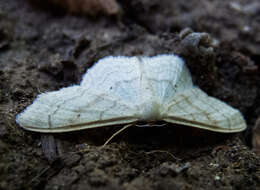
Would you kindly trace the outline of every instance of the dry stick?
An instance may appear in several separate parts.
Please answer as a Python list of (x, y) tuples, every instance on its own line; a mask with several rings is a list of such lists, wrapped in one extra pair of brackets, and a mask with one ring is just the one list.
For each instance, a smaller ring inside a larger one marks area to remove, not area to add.
[(36, 180), (49, 170), (51, 167), (49, 166), (45, 168), (32, 179), (27, 185), (29, 186), (30, 185)]
[(148, 154), (159, 153), (166, 153), (170, 155), (170, 156), (176, 160), (180, 161), (181, 159), (175, 156), (171, 153), (165, 150), (155, 150), (151, 151), (145, 153), (148, 155)]
[(119, 130), (115, 133), (104, 143), (102, 147), (106, 146), (114, 137), (126, 129), (131, 126), (133, 126), (132, 122), (131, 124), (129, 124), (123, 127), (123, 128)]

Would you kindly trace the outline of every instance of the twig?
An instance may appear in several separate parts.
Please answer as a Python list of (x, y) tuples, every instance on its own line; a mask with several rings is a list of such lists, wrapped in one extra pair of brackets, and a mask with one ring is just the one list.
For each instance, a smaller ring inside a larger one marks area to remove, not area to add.
[(163, 150), (155, 150), (147, 152), (146, 151), (147, 156), (148, 154), (159, 153), (166, 153), (170, 155), (170, 156), (176, 160), (180, 161), (181, 159), (177, 157), (176, 157), (171, 153), (167, 151)]

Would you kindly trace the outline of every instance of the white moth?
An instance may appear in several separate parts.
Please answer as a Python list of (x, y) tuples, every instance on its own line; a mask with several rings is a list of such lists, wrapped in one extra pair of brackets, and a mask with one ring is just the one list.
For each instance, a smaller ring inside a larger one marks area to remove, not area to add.
[(152, 57), (114, 57), (110, 56), (100, 60), (84, 75), (83, 79), (79, 85), (63, 88), (57, 91), (44, 93), (38, 96), (32, 105), (28, 106), (25, 111), (17, 115), (16, 122), (25, 129), (33, 131), (50, 133), (74, 131), (83, 129), (114, 125), (135, 123), (138, 121), (144, 121), (151, 123), (159, 120), (175, 124), (179, 124), (213, 131), (226, 133), (243, 131), (247, 126), (240, 112), (221, 101), (209, 96), (197, 87), (193, 85), (191, 76), (182, 59), (177, 56), (172, 55), (160, 55)]

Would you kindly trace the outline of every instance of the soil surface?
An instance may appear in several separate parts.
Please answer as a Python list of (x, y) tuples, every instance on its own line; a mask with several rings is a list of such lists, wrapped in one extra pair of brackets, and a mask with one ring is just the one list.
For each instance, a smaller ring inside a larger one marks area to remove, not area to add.
[[(260, 77), (259, 73), (260, 47), (260, 4), (258, 0), (230, 0), (222, 1), (216, 0), (190, 1), (176, 0), (117, 0), (122, 10), (120, 14), (112, 16), (92, 16), (67, 14), (66, 11), (46, 4), (38, 6), (28, 0), (1, 0), (0, 5), (0, 189), (6, 190), (31, 189), (71, 189), (75, 190), (88, 189), (168, 190), (173, 189), (260, 189), (260, 158), (251, 149), (251, 129), (260, 113)], [(98, 60), (106, 55), (146, 55), (150, 56), (162, 53), (175, 53), (184, 58), (193, 76), (194, 83), (209, 94), (222, 100), (240, 110), (246, 119), (248, 126), (247, 131), (237, 134), (223, 134), (205, 131), (183, 126), (168, 124), (164, 127), (152, 128), (130, 127), (118, 135), (105, 147), (100, 146), (122, 126), (114, 126), (69, 133), (52, 135), (29, 132), (22, 129), (15, 123), (15, 116), (32, 102), (37, 95), (43, 92), (51, 91), (80, 82), (82, 74)], [(189, 28), (198, 33), (192, 37), (182, 29)]]

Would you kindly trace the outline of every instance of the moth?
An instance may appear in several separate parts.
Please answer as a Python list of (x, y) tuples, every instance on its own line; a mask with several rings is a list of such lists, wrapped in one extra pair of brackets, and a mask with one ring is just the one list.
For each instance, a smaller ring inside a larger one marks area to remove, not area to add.
[(135, 124), (140, 121), (151, 123), (158, 121), (162, 121), (174, 124), (179, 124), (184, 127), (189, 126), (217, 132), (228, 133), (243, 131), (246, 127), (245, 121), (242, 115), (238, 110), (215, 98), (208, 95), (193, 84), (190, 72), (181, 58), (172, 54), (164, 54), (151, 57), (130, 57), (120, 56), (116, 57), (110, 56), (99, 60), (92, 68), (88, 69), (80, 84), (60, 89), (60, 90), (41, 94), (36, 98), (32, 105), (28, 106), (23, 112), (17, 115), (16, 122), (22, 127), (27, 130), (46, 133), (53, 133), (75, 131), (84, 129), (123, 124)]

